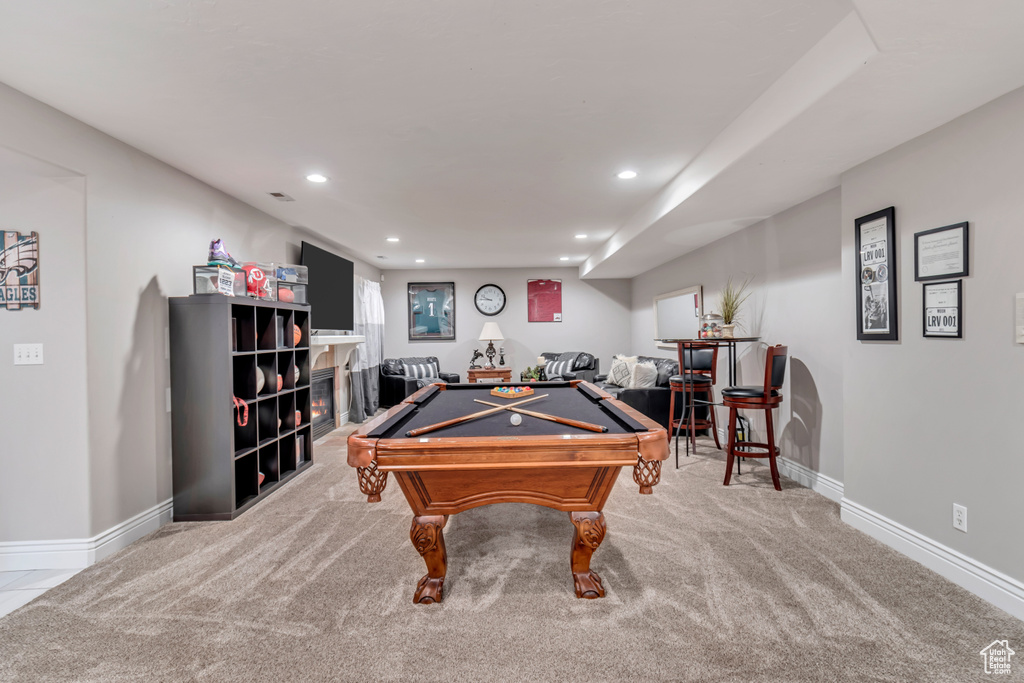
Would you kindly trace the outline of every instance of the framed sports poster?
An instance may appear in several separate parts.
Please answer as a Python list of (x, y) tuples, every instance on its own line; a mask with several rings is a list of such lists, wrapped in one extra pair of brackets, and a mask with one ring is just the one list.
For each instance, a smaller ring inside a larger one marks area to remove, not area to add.
[(528, 322), (562, 322), (561, 279), (528, 279)]
[(929, 338), (962, 338), (962, 280), (941, 282), (930, 282), (923, 285), (923, 336)]
[(23, 234), (13, 231), (0, 232), (0, 307), (7, 310), (40, 309), (41, 289), (39, 271), (39, 237), (37, 232)]
[(968, 222), (928, 230), (914, 234), (915, 266), (915, 281), (926, 281), (969, 276), (968, 239)]
[(855, 223), (855, 241), (857, 292), (857, 339), (868, 341), (898, 341), (898, 314), (896, 281), (895, 207), (889, 207), (857, 219)]
[(438, 283), (408, 283), (409, 341), (427, 340), (440, 341), (455, 341), (455, 286), (453, 282), (442, 282)]

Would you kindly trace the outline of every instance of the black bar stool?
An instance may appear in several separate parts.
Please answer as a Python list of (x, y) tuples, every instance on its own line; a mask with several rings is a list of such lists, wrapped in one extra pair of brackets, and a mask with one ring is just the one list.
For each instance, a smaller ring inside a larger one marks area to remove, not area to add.
[[(692, 343), (682, 350), (682, 373), (669, 378), (670, 398), (670, 429), (674, 430), (676, 458), (676, 465), (678, 469), (678, 433), (685, 428), (695, 450), (696, 429), (711, 429), (717, 448), (722, 449), (719, 439), (714, 409), (715, 398), (713, 389), (717, 379), (717, 366), (718, 346), (713, 344)], [(674, 405), (677, 392), (683, 394), (683, 414), (677, 420)], [(696, 418), (695, 407), (697, 403), (707, 405), (710, 415), (705, 418)], [(696, 399), (696, 394), (703, 394), (707, 398), (702, 400)]]

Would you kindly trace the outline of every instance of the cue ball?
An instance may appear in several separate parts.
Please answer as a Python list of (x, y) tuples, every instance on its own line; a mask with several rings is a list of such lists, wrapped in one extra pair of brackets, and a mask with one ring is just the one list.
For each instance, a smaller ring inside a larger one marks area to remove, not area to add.
[(510, 417), (510, 422), (513, 426), (517, 426), (521, 424), (522, 420), (521, 414), (513, 413)]

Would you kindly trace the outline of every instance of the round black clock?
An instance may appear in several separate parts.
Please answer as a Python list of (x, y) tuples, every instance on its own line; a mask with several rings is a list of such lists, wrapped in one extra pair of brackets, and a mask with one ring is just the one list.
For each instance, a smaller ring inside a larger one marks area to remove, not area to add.
[(503, 290), (498, 286), (494, 284), (485, 284), (478, 289), (474, 297), (474, 303), (479, 312), (488, 316), (493, 316), (499, 314), (505, 306), (506, 302), (506, 296)]

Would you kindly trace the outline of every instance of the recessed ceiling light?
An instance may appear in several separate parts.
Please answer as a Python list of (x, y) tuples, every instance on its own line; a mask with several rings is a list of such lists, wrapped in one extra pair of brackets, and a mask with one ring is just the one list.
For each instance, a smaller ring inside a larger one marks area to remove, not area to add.
[(562, 261), (567, 261), (571, 258), (567, 256), (563, 256), (559, 258)]
[(317, 173), (313, 173), (306, 176), (306, 179), (311, 182), (320, 183), (326, 182), (328, 179), (327, 177), (321, 174)]
[(585, 239), (589, 236), (586, 234), (576, 234), (575, 237), (577, 239)]
[(424, 263), (425, 261), (425, 259), (416, 259), (415, 263)]
[(636, 171), (630, 170), (625, 170), (618, 173), (617, 176), (620, 179), (632, 179), (638, 176)]
[(386, 238), (386, 241), (396, 243), (400, 241), (401, 240), (397, 237), (390, 237)]

